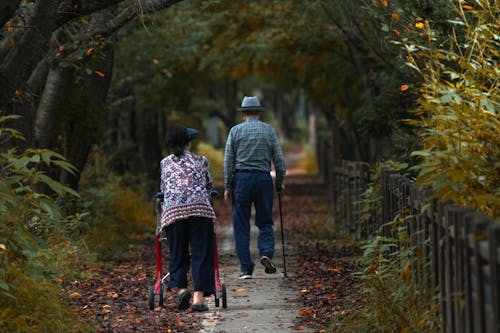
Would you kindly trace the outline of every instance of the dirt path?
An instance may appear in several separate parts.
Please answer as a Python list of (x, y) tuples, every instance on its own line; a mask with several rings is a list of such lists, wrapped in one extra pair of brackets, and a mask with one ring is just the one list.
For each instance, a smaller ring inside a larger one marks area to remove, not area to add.
[[(151, 311), (147, 304), (149, 287), (154, 283), (155, 257), (153, 235), (141, 235), (118, 260), (106, 267), (82, 267), (82, 270), (91, 271), (95, 276), (82, 281), (74, 281), (66, 290), (73, 300), (75, 309), (85, 317), (98, 321), (97, 332), (209, 332), (228, 333), (251, 332), (325, 332), (332, 318), (343, 317), (351, 308), (359, 303), (353, 291), (356, 287), (350, 275), (355, 268), (349, 261), (351, 250), (337, 246), (335, 242), (315, 243), (313, 238), (318, 229), (333, 223), (330, 212), (327, 208), (325, 190), (315, 176), (296, 174), (287, 178), (287, 187), (282, 195), (283, 217), (285, 229), (287, 270), (288, 276), (284, 279), (278, 204), (277, 197), (275, 204), (276, 255), (275, 261), (278, 266), (278, 274), (265, 274), (257, 261), (254, 279), (241, 281), (237, 279), (239, 269), (233, 246), (230, 225), (230, 204), (223, 201), (222, 196), (217, 197), (214, 205), (218, 217), (217, 230), (219, 241), (219, 256), (222, 279), (228, 290), (228, 309), (216, 308), (212, 298), (208, 298), (210, 311), (202, 314), (176, 310), (173, 292), (166, 292), (164, 305)], [(168, 252), (163, 248), (164, 272), (168, 261)], [(256, 236), (252, 237), (252, 251), (256, 246)], [(259, 261), (255, 253), (254, 260)]]

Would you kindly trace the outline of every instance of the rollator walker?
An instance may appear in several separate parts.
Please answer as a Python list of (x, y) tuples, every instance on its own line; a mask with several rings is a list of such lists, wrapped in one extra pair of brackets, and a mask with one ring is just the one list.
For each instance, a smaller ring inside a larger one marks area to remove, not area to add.
[[(161, 245), (162, 241), (166, 245), (168, 241), (166, 236), (162, 236), (162, 231), (160, 230), (162, 209), (161, 205), (163, 201), (164, 195), (162, 192), (156, 192), (156, 230), (155, 237), (156, 259), (156, 281), (155, 285), (149, 288), (149, 296), (148, 300), (149, 308), (153, 310), (157, 301), (159, 306), (164, 305), (164, 295), (165, 287), (167, 284), (170, 273), (163, 275), (162, 271), (161, 250)], [(219, 308), (221, 299), (222, 299), (222, 307), (227, 309), (227, 289), (224, 283), (221, 283), (219, 270), (218, 251), (216, 234), (214, 231), (214, 259), (215, 281), (215, 293), (214, 298), (215, 306)], [(213, 188), (210, 192), (211, 199), (219, 193)]]

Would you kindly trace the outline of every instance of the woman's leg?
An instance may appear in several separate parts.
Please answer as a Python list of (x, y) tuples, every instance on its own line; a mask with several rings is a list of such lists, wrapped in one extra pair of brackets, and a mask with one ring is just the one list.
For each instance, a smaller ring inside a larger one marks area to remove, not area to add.
[(183, 289), (187, 288), (188, 284), (187, 274), (189, 270), (190, 261), (189, 250), (189, 237), (188, 220), (181, 220), (170, 225), (166, 228), (169, 247), (170, 251), (169, 266), (169, 270), (170, 274), (168, 284), (169, 288), (178, 288)]
[(192, 272), (194, 287), (194, 296), (193, 303), (198, 304), (203, 302), (203, 296), (208, 296), (215, 293), (214, 247), (214, 233), (213, 222), (211, 219), (198, 217), (194, 217), (189, 219), (190, 232)]

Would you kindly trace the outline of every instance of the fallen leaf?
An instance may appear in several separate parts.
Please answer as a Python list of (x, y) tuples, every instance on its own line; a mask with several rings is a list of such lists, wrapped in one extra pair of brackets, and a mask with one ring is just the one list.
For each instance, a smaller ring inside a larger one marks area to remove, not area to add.
[(300, 311), (299, 310), (299, 315), (302, 316), (310, 315), (312, 312), (312, 310), (308, 309), (304, 309)]

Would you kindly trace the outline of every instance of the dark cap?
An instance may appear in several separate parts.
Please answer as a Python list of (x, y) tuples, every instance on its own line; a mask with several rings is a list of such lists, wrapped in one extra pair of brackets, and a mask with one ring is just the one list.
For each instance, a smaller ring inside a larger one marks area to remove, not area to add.
[(194, 139), (199, 133), (196, 129), (190, 128), (186, 128), (187, 134), (190, 140)]

